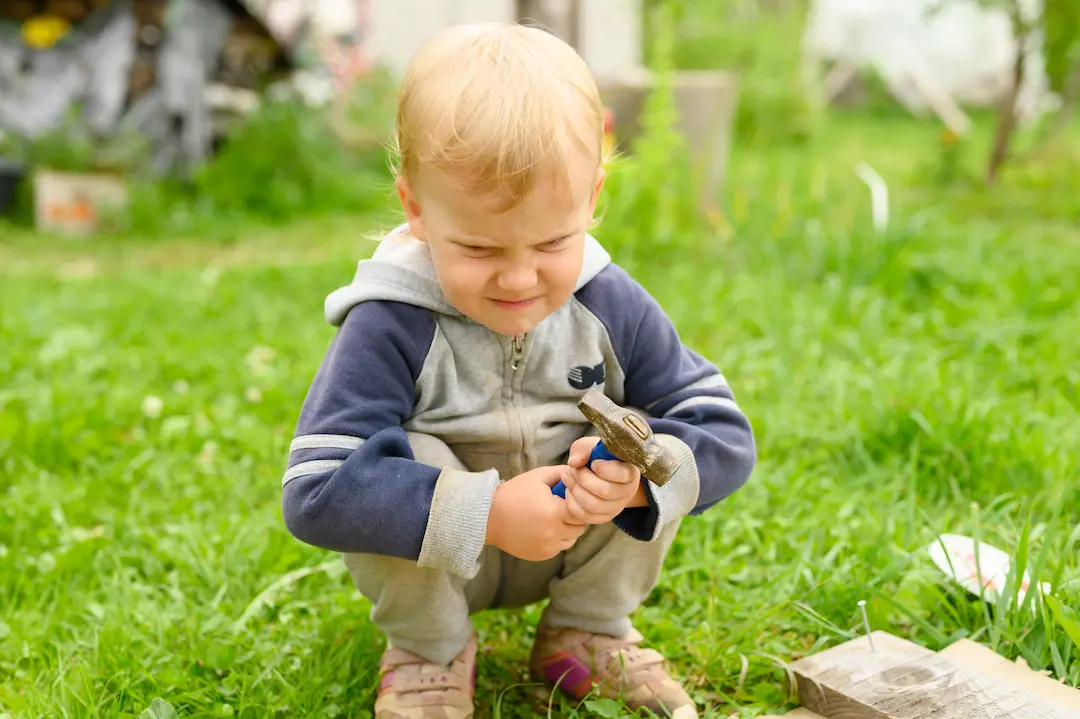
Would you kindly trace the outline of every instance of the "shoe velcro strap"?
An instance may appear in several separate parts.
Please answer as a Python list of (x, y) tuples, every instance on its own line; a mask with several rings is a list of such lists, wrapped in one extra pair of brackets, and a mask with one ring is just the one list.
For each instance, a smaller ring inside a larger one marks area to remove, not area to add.
[(394, 678), (393, 689), (396, 693), (405, 693), (444, 690), (462, 690), (463, 677), (445, 672), (433, 672), (431, 673), (407, 674), (399, 674)]
[(611, 671), (620, 671), (624, 670), (629, 673), (642, 668), (660, 664), (665, 661), (663, 656), (656, 650), (649, 648), (641, 648), (635, 647), (628, 650), (623, 650), (621, 654), (616, 652), (610, 659), (608, 666)]

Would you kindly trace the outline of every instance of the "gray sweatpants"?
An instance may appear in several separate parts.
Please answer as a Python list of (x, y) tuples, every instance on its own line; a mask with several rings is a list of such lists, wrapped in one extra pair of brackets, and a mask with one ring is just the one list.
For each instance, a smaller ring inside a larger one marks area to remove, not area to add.
[[(357, 588), (372, 604), (370, 619), (386, 635), (389, 645), (404, 648), (437, 663), (449, 663), (463, 648), (472, 632), (471, 613), (498, 607), (519, 607), (549, 598), (541, 623), (550, 628), (567, 627), (625, 637), (632, 629), (629, 615), (642, 603), (657, 582), (665, 557), (680, 524), (673, 520), (652, 543), (632, 539), (612, 524), (590, 526), (570, 549), (543, 563), (520, 560), (488, 545), (480, 555), (480, 570), (470, 581), (446, 571), (418, 567), (414, 561), (373, 554), (345, 553), (344, 562)], [(431, 436), (408, 433), (416, 460), (435, 466), (466, 469), (445, 443)]]

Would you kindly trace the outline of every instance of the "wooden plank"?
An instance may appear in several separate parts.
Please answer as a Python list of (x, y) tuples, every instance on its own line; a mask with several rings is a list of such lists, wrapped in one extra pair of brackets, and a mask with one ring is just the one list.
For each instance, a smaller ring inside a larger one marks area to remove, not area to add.
[[(675, 128), (685, 141), (691, 154), (694, 172), (700, 176), (698, 204), (705, 210), (714, 209), (725, 182), (733, 124), (739, 92), (739, 81), (735, 74), (717, 70), (686, 70), (673, 73), (672, 90), (676, 113)], [(599, 76), (597, 82), (604, 104), (614, 112), (614, 132), (621, 151), (629, 151), (644, 130), (642, 122), (645, 104), (658, 79), (652, 71), (642, 70), (617, 76)]]
[(884, 632), (873, 632), (873, 652), (865, 636), (800, 660), (792, 664), (802, 705), (831, 719), (1080, 719), (1080, 711), (1061, 706), (1014, 685)]
[(963, 639), (941, 650), (940, 654), (949, 657), (953, 660), (1031, 692), (1045, 699), (1075, 710), (1080, 710), (1080, 689), (1074, 688), (1030, 668), (1025, 663), (1011, 662), (984, 645), (965, 639)]

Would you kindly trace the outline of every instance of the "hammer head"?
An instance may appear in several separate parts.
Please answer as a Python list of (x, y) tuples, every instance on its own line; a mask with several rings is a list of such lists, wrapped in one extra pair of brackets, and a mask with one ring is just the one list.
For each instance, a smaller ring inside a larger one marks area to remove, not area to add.
[(637, 467), (646, 478), (658, 486), (666, 484), (678, 468), (678, 461), (671, 451), (659, 443), (651, 428), (641, 416), (616, 404), (599, 390), (591, 389), (579, 401), (578, 408), (597, 430), (603, 443), (612, 454), (621, 460)]

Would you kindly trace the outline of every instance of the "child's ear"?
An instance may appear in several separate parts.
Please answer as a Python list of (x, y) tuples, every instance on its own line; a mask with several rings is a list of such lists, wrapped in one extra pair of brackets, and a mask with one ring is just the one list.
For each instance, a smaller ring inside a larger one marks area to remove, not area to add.
[(604, 183), (606, 175), (603, 167), (598, 167), (590, 201), (590, 214), (594, 213), (597, 204), (599, 195)]
[(413, 188), (406, 178), (398, 176), (395, 181), (395, 188), (400, 201), (412, 236), (421, 241), (426, 241), (426, 235), (420, 206)]

